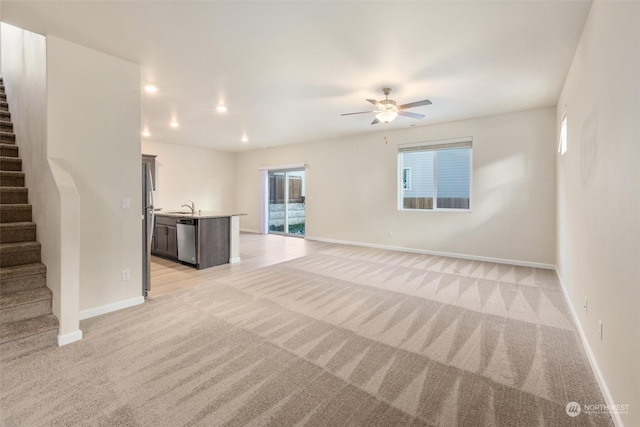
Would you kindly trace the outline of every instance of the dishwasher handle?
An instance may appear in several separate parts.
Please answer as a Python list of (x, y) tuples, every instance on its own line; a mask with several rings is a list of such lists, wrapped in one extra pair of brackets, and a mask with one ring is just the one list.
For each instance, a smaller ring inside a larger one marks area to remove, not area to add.
[(196, 219), (180, 218), (178, 219), (177, 220), (177, 224), (189, 225), (194, 226), (196, 225)]

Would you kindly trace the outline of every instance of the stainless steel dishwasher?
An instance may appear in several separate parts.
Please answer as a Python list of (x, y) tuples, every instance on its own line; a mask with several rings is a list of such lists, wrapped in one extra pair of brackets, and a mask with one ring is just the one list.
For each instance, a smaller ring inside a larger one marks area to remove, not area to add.
[(177, 234), (178, 256), (179, 260), (190, 264), (197, 265), (196, 235), (197, 219), (179, 218), (177, 221)]

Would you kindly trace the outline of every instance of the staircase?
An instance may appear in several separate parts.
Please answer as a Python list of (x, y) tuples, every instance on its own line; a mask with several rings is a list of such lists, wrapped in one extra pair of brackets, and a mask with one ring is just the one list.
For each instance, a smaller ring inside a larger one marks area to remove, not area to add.
[(0, 78), (0, 361), (7, 361), (24, 355), (36, 350), (55, 345), (58, 331), (58, 321), (52, 313), (52, 293), (46, 285), (46, 267), (41, 262), (41, 245), (36, 240), (36, 224), (32, 222), (32, 208), (28, 201), (28, 190), (25, 186), (25, 175), (22, 171), (22, 161), (19, 156), (2, 78)]

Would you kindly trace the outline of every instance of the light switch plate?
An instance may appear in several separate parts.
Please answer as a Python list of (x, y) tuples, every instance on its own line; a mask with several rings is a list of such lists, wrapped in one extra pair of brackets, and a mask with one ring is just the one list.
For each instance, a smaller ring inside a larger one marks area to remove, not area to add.
[(122, 208), (125, 209), (129, 209), (130, 207), (130, 198), (126, 197), (124, 198), (122, 198)]

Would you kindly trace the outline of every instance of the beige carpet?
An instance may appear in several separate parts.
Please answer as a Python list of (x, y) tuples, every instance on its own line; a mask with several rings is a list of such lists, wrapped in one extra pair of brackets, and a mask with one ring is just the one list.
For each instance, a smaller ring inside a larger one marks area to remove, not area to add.
[(611, 426), (609, 415), (582, 413), (573, 419), (565, 411), (567, 403), (600, 404), (604, 402), (585, 355), (553, 271), (345, 246), (335, 246), (295, 260), (253, 270), (230, 270), (206, 285), (153, 299), (140, 306), (81, 322), (85, 338), (77, 343), (32, 354), (2, 365), (0, 400), (1, 426), (76, 425), (132, 426), (291, 426), (298, 425), (321, 426)]

